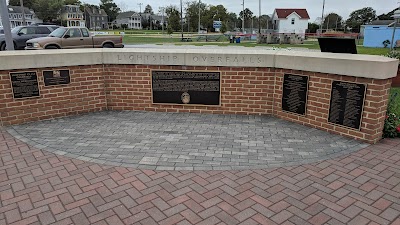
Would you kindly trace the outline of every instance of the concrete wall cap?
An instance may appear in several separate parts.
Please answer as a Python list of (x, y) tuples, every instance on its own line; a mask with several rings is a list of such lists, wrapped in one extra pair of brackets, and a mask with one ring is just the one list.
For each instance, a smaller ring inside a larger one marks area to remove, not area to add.
[(258, 48), (227, 48), (203, 49), (194, 47), (185, 49), (126, 48), (122, 49), (81, 49), (59, 50), (17, 51), (12, 51), (0, 52), (0, 70), (13, 70), (86, 65), (111, 64), (179, 65), (184, 66), (240, 67), (265, 67), (316, 72), (352, 76), (379, 79), (388, 79), (397, 76), (399, 60), (381, 56), (365, 55), (339, 54), (315, 52), (307, 52), (284, 50), (280, 49), (276, 50), (269, 50)]

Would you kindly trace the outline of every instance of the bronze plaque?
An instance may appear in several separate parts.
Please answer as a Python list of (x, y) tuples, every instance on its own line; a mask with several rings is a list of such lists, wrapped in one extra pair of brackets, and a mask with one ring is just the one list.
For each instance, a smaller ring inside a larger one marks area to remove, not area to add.
[(184, 104), (207, 105), (220, 105), (220, 72), (202, 71), (180, 71), (158, 70), (152, 70), (152, 87), (153, 103), (170, 104)]
[(333, 81), (332, 84), (331, 96), (328, 122), (359, 130), (361, 126), (361, 122), (363, 111), (365, 97), (366, 91), (366, 85), (364, 84), (352, 83), (340, 81)]
[(40, 93), (39, 88), (37, 77), (37, 72), (35, 71), (30, 71), (28, 72), (11, 72), (10, 74), (10, 78), (12, 86), (13, 94), (14, 99), (19, 99), (36, 97), (40, 97)]
[(306, 109), (308, 89), (308, 76), (297, 75), (289, 74), (285, 74), (284, 77), (283, 87), (282, 100), (282, 110), (293, 113), (302, 115), (306, 115)]
[(44, 80), (45, 86), (51, 86), (58, 85), (69, 84), (70, 82), (70, 71), (68, 70), (53, 70), (49, 71), (43, 71)]

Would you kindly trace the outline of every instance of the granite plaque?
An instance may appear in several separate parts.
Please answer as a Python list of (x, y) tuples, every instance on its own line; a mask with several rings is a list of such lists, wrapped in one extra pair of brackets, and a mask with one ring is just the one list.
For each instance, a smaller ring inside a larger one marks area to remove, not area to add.
[(152, 91), (153, 103), (168, 104), (187, 104), (210, 105), (220, 105), (220, 72), (198, 71), (179, 71), (157, 70), (152, 70)]
[(338, 81), (333, 81), (332, 84), (331, 96), (328, 122), (348, 127), (359, 130), (360, 129), (365, 97), (366, 91), (366, 85), (364, 84), (353, 83)]
[(308, 76), (297, 75), (289, 74), (285, 74), (284, 77), (283, 87), (282, 102), (282, 110), (285, 111), (297, 114), (304, 115), (306, 114), (306, 109), (308, 89)]
[(69, 84), (70, 82), (70, 71), (68, 70), (53, 70), (49, 71), (43, 71), (44, 80), (45, 86), (51, 86), (58, 85)]
[(13, 91), (13, 95), (14, 99), (19, 99), (36, 97), (40, 97), (39, 86), (38, 84), (37, 75), (36, 71), (31, 71), (27, 72), (11, 72), (10, 75), (11, 82)]

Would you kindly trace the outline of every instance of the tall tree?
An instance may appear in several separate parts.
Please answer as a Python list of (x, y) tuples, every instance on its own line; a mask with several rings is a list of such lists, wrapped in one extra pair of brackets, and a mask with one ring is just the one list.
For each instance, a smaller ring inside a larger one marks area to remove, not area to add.
[(400, 8), (396, 8), (386, 14), (382, 14), (378, 16), (378, 19), (381, 20), (393, 20), (393, 19), (392, 15), (393, 16), (395, 11), (399, 9)]
[(213, 21), (222, 21), (224, 24), (225, 20), (226, 22), (228, 17), (227, 9), (222, 5), (218, 5), (216, 6), (210, 5), (205, 11), (202, 21), (203, 26), (207, 28), (207, 30), (211, 30), (212, 31), (214, 30), (213, 25)]
[(180, 12), (179, 12), (177, 7), (173, 5), (169, 5), (171, 6), (166, 7), (165, 11), (168, 18), (168, 30), (177, 31), (181, 30)]
[[(35, 0), (24, 0), (23, 3), (24, 7), (26, 7), (30, 9), (33, 9), (33, 7)], [(8, 4), (12, 6), (20, 6), (20, 0), (9, 0), (9, 3)]]
[(34, 4), (33, 8), (37, 16), (45, 22), (49, 22), (53, 21), (57, 19), (61, 11), (62, 5), (63, 7), (64, 1), (62, 0), (35, 0), (35, 4)]
[(145, 6), (144, 13), (147, 13), (153, 15), (154, 13), (152, 8), (149, 4)]
[(80, 5), (78, 6), (82, 5), (81, 1), (77, 0), (64, 0), (64, 5)]
[(376, 12), (373, 8), (369, 7), (365, 7), (365, 8), (360, 9), (352, 12), (349, 17), (346, 21), (346, 25), (354, 32), (359, 32), (360, 28), (361, 25), (366, 24), (374, 20), (376, 20), (377, 16), (376, 17)]
[(186, 17), (188, 18), (189, 22), (189, 26), (191, 31), (196, 31), (198, 30), (199, 20), (199, 7), (200, 9), (200, 19), (201, 21), (200, 26), (203, 27), (203, 22), (205, 21), (204, 16), (207, 9), (207, 5), (198, 1), (191, 1), (193, 2), (188, 2), (186, 8)]
[(121, 10), (120, 9), (117, 5), (113, 0), (100, 0), (100, 8), (105, 10), (104, 11), (107, 13), (109, 20), (109, 22), (111, 22), (115, 20)]
[(343, 26), (343, 18), (339, 15), (335, 13), (329, 13), (329, 14), (325, 16), (323, 24), (323, 29), (341, 29)]
[[(242, 23), (243, 17), (243, 13), (244, 15), (245, 25), (245, 29), (247, 26), (247, 28), (251, 27), (251, 19), (253, 16), (253, 12), (248, 8), (244, 9), (246, 10), (240, 12), (239, 15), (240, 18), (238, 18)], [(242, 24), (239, 26), (242, 27)]]

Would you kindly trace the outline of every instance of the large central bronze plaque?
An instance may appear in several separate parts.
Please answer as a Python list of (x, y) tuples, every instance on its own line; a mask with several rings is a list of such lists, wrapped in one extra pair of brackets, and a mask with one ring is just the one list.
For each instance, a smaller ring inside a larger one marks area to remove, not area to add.
[(152, 70), (152, 85), (153, 103), (170, 104), (187, 104), (210, 105), (220, 105), (220, 72), (198, 71), (180, 71), (158, 70)]
[(366, 85), (364, 84), (351, 83), (339, 81), (332, 81), (332, 87), (330, 105), (329, 116), (328, 120), (329, 122), (348, 127), (359, 130), (360, 129), (365, 97), (366, 91)]

